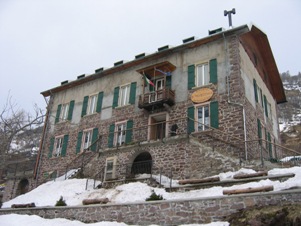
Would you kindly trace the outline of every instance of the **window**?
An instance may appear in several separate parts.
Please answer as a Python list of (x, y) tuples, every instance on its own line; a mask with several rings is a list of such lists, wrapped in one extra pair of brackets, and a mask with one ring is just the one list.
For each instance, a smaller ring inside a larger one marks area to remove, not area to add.
[(91, 146), (92, 140), (92, 130), (87, 130), (89, 131), (84, 131), (83, 135), (83, 139), (82, 150), (87, 149)]
[(72, 101), (68, 102), (70, 103), (60, 104), (58, 105), (56, 114), (55, 123), (61, 122), (69, 120), (69, 121), (72, 120), (72, 117), (74, 105), (74, 100)]
[(118, 86), (114, 88), (114, 92), (113, 99), (112, 108), (120, 107), (121, 106), (125, 106), (131, 104), (135, 104), (136, 96), (136, 90), (137, 82), (133, 82), (131, 83), (126, 85), (120, 86)]
[(67, 120), (68, 116), (69, 107), (69, 103), (65, 104), (63, 104), (61, 108), (60, 121), (64, 121)]
[(98, 95), (93, 95), (89, 97), (88, 107), (87, 112), (88, 116), (90, 114), (92, 114), (96, 112), (97, 96)]
[(123, 86), (120, 87), (119, 100), (118, 106), (124, 106), (129, 104), (129, 98), (130, 88), (130, 84)]
[(116, 124), (115, 129), (115, 143), (114, 141), (115, 146), (120, 146), (124, 144), (125, 144), (126, 134), (126, 122), (122, 123)]
[(210, 78), (209, 73), (209, 68), (208, 63), (204, 63), (206, 64), (200, 64), (196, 66), (196, 79), (195, 83), (197, 87), (204, 86), (204, 85), (208, 85), (209, 83)]
[(117, 176), (115, 175), (116, 169), (116, 157), (111, 157), (106, 159), (106, 166), (105, 179), (107, 180), (109, 179), (113, 179)]
[(211, 128), (219, 128), (219, 118), (218, 101), (213, 101), (209, 103), (201, 105), (192, 106), (187, 109), (187, 115), (188, 119), (187, 128), (189, 134), (196, 131), (202, 131), (207, 130)]
[(197, 131), (203, 131), (209, 129), (210, 123), (209, 109), (209, 105), (206, 105), (197, 107), (196, 106), (197, 123)]
[(81, 117), (85, 116), (86, 115), (90, 115), (96, 113), (100, 113), (102, 108), (103, 92), (99, 92), (98, 94), (94, 94), (89, 96), (85, 96), (83, 102)]
[(49, 158), (53, 157), (57, 157), (62, 156), (62, 157), (66, 156), (66, 152), (68, 143), (69, 136), (67, 135), (62, 136), (53, 137), (50, 139), (50, 143), (48, 156)]
[(63, 137), (59, 137), (55, 138), (55, 147), (53, 155), (54, 157), (58, 157), (61, 156), (62, 149), (63, 145)]
[(148, 133), (148, 140), (159, 140), (164, 138), (168, 136), (168, 132), (167, 127), (168, 129), (168, 124), (167, 122), (169, 118), (169, 115), (166, 113), (160, 113), (158, 114), (154, 114), (149, 117), (149, 119), (148, 126), (149, 124)]
[(210, 84), (217, 84), (218, 80), (218, 72), (217, 68), (218, 64), (216, 59), (212, 59), (208, 62), (210, 63), (197, 64), (189, 65), (187, 70), (188, 74), (188, 89), (190, 90), (194, 88), (194, 87), (198, 87)]
[(132, 141), (133, 129), (133, 122), (132, 120), (128, 120), (128, 121), (119, 122), (115, 124), (111, 124), (109, 127), (108, 146), (110, 148), (112, 148), (114, 146), (118, 146), (126, 144), (128, 144)]
[(92, 129), (88, 129), (84, 131), (79, 131), (78, 133), (76, 149), (75, 148), (77, 154), (86, 149), (86, 150), (95, 151), (97, 150), (97, 141), (99, 137), (98, 132), (98, 128), (94, 128)]

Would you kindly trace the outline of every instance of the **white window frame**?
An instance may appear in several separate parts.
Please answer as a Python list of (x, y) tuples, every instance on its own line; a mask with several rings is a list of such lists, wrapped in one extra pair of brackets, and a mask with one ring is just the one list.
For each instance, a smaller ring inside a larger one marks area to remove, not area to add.
[[(209, 62), (205, 62), (196, 65), (196, 72), (195, 81), (196, 87), (199, 87), (207, 85), (210, 83)], [(206, 70), (207, 68), (207, 72)]]
[(92, 143), (93, 129), (87, 129), (89, 130), (84, 130), (83, 133), (82, 140), (82, 144), (81, 151), (82, 151), (86, 149), (91, 146)]
[(118, 106), (125, 106), (129, 104), (130, 88), (130, 84), (126, 84), (121, 86), (120, 85), (119, 95), (118, 102)]
[[(210, 120), (211, 116), (210, 111), (210, 103), (203, 103), (205, 104), (197, 105), (195, 107), (195, 125), (196, 131), (200, 132), (203, 131), (209, 130), (211, 125), (210, 124)], [(199, 117), (199, 109), (202, 109), (202, 118), (200, 118)], [(206, 110), (205, 108), (209, 109), (208, 110), (208, 117), (206, 117)], [(201, 121), (199, 120), (201, 119)]]
[(55, 137), (54, 150), (53, 156), (56, 157), (62, 156), (61, 155), (62, 149), (64, 140), (64, 136), (57, 136), (59, 137)]
[(60, 121), (66, 121), (68, 118), (69, 106), (70, 108), (69, 103), (64, 103), (66, 104), (62, 104), (61, 110), (59, 118)]
[[(116, 175), (116, 165), (117, 159), (115, 155), (114, 157), (110, 157), (106, 159), (105, 174), (105, 180), (110, 179), (115, 179)], [(108, 175), (111, 174), (110, 176)]]
[(87, 109), (87, 115), (90, 115), (95, 113), (96, 112), (96, 108), (97, 104), (98, 94), (92, 94), (94, 95), (90, 95), (89, 97)]
[(126, 132), (127, 121), (121, 121), (123, 122), (119, 122), (115, 123), (115, 128), (114, 135), (115, 133), (114, 140), (114, 146), (120, 146), (124, 144), (125, 144), (126, 134), (127, 130)]

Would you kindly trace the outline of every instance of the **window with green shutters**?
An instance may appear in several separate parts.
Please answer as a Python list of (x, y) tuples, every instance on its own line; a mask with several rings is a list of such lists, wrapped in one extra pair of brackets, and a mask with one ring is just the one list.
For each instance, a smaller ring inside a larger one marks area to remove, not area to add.
[(128, 84), (120, 86), (114, 88), (114, 92), (113, 99), (112, 108), (120, 107), (121, 106), (125, 106), (131, 104), (135, 104), (136, 97), (136, 93), (137, 83), (135, 82), (130, 83), (132, 84)]
[(67, 148), (68, 144), (69, 135), (63, 135), (65, 136), (60, 136), (53, 138), (51, 138), (50, 143), (49, 151), (48, 156), (49, 158), (54, 157), (61, 157), (59, 156), (65, 157), (66, 155)]
[(204, 131), (210, 129), (211, 127), (216, 128), (220, 127), (219, 126), (218, 101), (217, 103), (217, 101), (213, 101), (207, 104), (198, 105), (189, 107), (187, 111), (188, 121), (188, 133), (191, 133), (195, 131)]
[(97, 147), (98, 133), (98, 128), (92, 128), (94, 129), (89, 129), (82, 131), (79, 132), (77, 138), (76, 150), (76, 154), (80, 153), (81, 151), (86, 150), (96, 151)]
[(120, 146), (126, 144), (128, 144), (132, 142), (133, 128), (133, 120), (127, 120), (129, 121), (118, 122), (114, 124), (111, 124), (109, 128), (108, 145), (109, 148), (111, 148), (115, 146)]
[(188, 89), (190, 90), (194, 87), (199, 87), (210, 84), (210, 83), (215, 84), (217, 84), (218, 80), (217, 69), (217, 61), (216, 59), (212, 59), (208, 62), (202, 63), (201, 64), (191, 65), (188, 66)]

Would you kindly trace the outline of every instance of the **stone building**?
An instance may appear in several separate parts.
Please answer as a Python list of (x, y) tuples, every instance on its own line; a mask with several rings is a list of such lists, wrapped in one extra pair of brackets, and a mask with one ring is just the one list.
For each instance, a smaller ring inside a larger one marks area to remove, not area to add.
[(117, 61), (111, 69), (100, 68), (90, 75), (79, 75), (75, 81), (63, 81), (60, 86), (41, 92), (48, 101), (47, 115), (40, 149), (35, 170), (35, 176), (38, 184), (63, 174), (71, 169), (81, 168), (86, 177), (100, 176), (104, 180), (123, 180), (142, 173), (161, 173), (179, 179), (208, 176), (225, 171), (237, 169), (243, 164), (249, 164), (251, 160), (267, 160), (276, 158), (280, 155), (275, 144), (279, 143), (279, 133), (276, 105), (287, 101), (279, 74), (266, 34), (256, 27), (245, 25), (228, 30), (218, 29), (209, 32), (208, 36), (200, 39), (190, 38), (184, 39), (182, 44), (175, 47), (165, 46), (158, 48), (157, 52), (148, 55), (144, 53), (135, 56), (134, 61)]

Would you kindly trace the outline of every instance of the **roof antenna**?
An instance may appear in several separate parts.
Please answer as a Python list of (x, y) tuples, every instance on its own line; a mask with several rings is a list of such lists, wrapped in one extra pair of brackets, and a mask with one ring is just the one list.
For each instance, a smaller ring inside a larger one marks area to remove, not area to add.
[(224, 11), (224, 16), (227, 16), (228, 14), (229, 23), (229, 27), (232, 28), (232, 19), (231, 14), (236, 14), (235, 8), (233, 8), (233, 9), (229, 11), (225, 10)]

